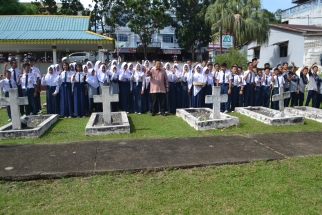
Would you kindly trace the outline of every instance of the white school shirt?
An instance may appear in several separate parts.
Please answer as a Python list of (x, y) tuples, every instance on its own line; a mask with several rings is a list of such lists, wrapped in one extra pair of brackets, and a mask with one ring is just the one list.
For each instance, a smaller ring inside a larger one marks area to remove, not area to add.
[(214, 86), (213, 75), (212, 73), (207, 73), (209, 74), (204, 73), (203, 76), (204, 74), (205, 80), (206, 85), (211, 85), (213, 87)]
[(37, 80), (37, 78), (41, 78), (41, 74), (40, 70), (36, 67), (31, 67), (31, 69), (30, 67), (31, 71), (36, 78)]
[(126, 82), (131, 80), (131, 78), (132, 74), (127, 70), (125, 71), (120, 71), (119, 74), (119, 81)]
[(60, 83), (64, 83), (65, 81), (65, 75), (66, 77), (66, 81), (67, 83), (71, 83), (72, 77), (74, 74), (73, 72), (69, 71), (65, 72), (67, 71), (64, 71), (60, 74), (59, 79)]
[[(206, 83), (206, 77), (202, 74), (201, 70), (200, 73), (196, 72), (192, 74), (191, 79), (190, 78), (189, 82), (191, 81), (193, 82), (191, 83), (196, 82)], [(193, 92), (195, 97), (198, 93), (199, 93), (202, 88), (203, 87), (196, 86), (192, 86), (194, 87)], [(191, 89), (191, 87), (188, 88)], [(190, 84), (189, 85), (190, 87)]]
[(151, 77), (149, 76), (145, 76), (145, 89), (147, 89), (150, 83)]
[[(221, 83), (222, 85), (224, 80), (225, 81), (224, 84), (228, 84), (230, 79), (231, 81), (232, 79), (232, 75), (230, 70), (226, 70), (224, 73), (221, 69), (218, 74), (217, 72), (217, 76), (216, 79), (219, 80), (220, 85)], [(225, 78), (223, 78), (224, 76), (225, 73)]]
[(19, 76), (21, 73), (21, 72), (18, 68), (14, 69), (13, 69), (12, 68), (8, 70), (11, 72), (11, 79), (14, 80), (14, 71), (13, 70), (15, 70), (16, 80), (16, 82), (18, 82)]
[(72, 77), (71, 82), (72, 83), (74, 84), (75, 83), (84, 83), (85, 81), (85, 77), (83, 72), (76, 72), (74, 82)]
[(109, 78), (112, 83), (113, 79), (114, 81), (119, 80), (119, 72), (114, 73), (114, 72), (110, 70), (108, 73), (109, 74)]
[(271, 86), (272, 81), (272, 77), (269, 75), (265, 76), (267, 75), (265, 75), (262, 77), (264, 81), (262, 82), (262, 86), (268, 87)]
[(236, 74), (232, 74), (232, 86), (238, 86), (239, 76)]
[(137, 86), (139, 82), (142, 82), (142, 91), (144, 90), (145, 86), (144, 87), (145, 83), (145, 75), (143, 71), (138, 71), (140, 72), (136, 72), (132, 75), (131, 79), (132, 77), (132, 82), (137, 84)]
[(244, 79), (244, 75), (242, 74), (238, 75), (234, 75), (236, 76), (234, 78), (238, 80), (236, 80), (237, 82), (237, 87), (245, 86), (246, 84), (245, 80)]
[(88, 73), (86, 77), (86, 82), (93, 87), (96, 88), (99, 86), (99, 82), (97, 77), (96, 74), (92, 75), (91, 73)]
[(263, 77), (257, 75), (255, 78), (256, 87), (260, 87), (263, 86), (263, 82), (258, 82), (264, 79), (263, 78)]
[(283, 74), (276, 76), (275, 74), (274, 76), (274, 88), (284, 87), (285, 80)]
[(53, 74), (47, 73), (46, 76), (41, 79), (41, 84), (45, 86), (49, 86), (51, 87), (56, 86), (56, 88), (54, 94), (60, 93), (59, 92), (59, 76), (57, 74)]
[(248, 73), (250, 73), (247, 78), (248, 79), (245, 79), (246, 84), (256, 83), (255, 82), (255, 76), (256, 76), (254, 72), (252, 71), (245, 71), (244, 74), (244, 79)]
[[(29, 72), (28, 74), (27, 73), (24, 73), (20, 80), (22, 88), (22, 89), (26, 89), (26, 81), (27, 83), (27, 88), (30, 89), (35, 87), (33, 86), (37, 84), (36, 82), (37, 78), (33, 75), (35, 74)], [(27, 78), (26, 80), (27, 76), (28, 75), (28, 80)]]
[(187, 82), (189, 78), (191, 80), (193, 72), (192, 74), (192, 72), (188, 70), (184, 75), (184, 72), (182, 72), (181, 79), (183, 82)]
[(298, 86), (300, 83), (300, 78), (297, 76), (296, 76), (292, 78), (290, 83), (289, 86), (289, 91), (292, 92), (297, 92)]
[(103, 72), (99, 70), (96, 75), (98, 79), (99, 82), (103, 83), (107, 82), (108, 83), (110, 82), (109, 75), (109, 71), (107, 70), (104, 72)]
[(318, 91), (318, 79), (319, 79), (318, 75), (314, 75), (310, 70), (309, 74), (309, 77), (308, 90)]
[[(305, 86), (307, 85), (308, 81), (307, 76), (306, 76), (301, 73), (300, 78), (300, 92), (304, 93), (305, 91)], [(304, 78), (304, 82), (303, 80)]]
[(175, 73), (177, 82), (181, 82), (182, 80), (182, 72), (180, 70), (176, 70)]
[[(7, 79), (0, 80), (0, 87), (4, 88), (3, 89), (4, 94), (5, 93), (9, 91), (10, 87), (9, 79), (5, 78)], [(11, 85), (12, 87), (10, 88), (17, 88), (17, 85), (15, 81), (10, 78)]]
[(173, 72), (169, 70), (166, 70), (167, 75), (168, 79), (168, 82), (172, 82), (173, 83), (177, 81), (177, 77), (175, 73), (174, 75)]

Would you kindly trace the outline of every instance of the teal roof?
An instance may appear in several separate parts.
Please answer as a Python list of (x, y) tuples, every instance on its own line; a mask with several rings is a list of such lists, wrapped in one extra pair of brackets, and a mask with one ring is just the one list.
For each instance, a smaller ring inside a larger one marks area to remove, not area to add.
[(88, 30), (89, 27), (90, 17), (72, 16), (61, 16), (39, 15), (35, 15), (33, 16), (0, 16), (0, 31), (58, 31), (81, 31)]

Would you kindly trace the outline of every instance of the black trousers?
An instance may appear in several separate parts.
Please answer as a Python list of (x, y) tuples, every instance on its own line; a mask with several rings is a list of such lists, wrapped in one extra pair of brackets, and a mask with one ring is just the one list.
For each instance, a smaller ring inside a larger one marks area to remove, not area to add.
[(158, 104), (160, 103), (160, 105), (161, 113), (165, 113), (165, 105), (166, 97), (166, 93), (151, 93), (152, 99), (152, 113), (156, 114), (159, 106)]

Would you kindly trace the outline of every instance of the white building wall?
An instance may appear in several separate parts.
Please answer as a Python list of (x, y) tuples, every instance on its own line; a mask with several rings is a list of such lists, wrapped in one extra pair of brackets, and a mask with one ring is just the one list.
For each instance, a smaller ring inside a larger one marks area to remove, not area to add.
[[(264, 63), (270, 63), (271, 67), (275, 67), (277, 64), (285, 62), (291, 63), (293, 60), (297, 66), (303, 64), (304, 48), (304, 37), (302, 33), (290, 31), (283, 30), (275, 28), (271, 28), (271, 30), (268, 42), (260, 47), (259, 67), (264, 67)], [(280, 57), (280, 47), (272, 44), (276, 43), (289, 40), (288, 47), (288, 53), (287, 57)], [(257, 42), (252, 42), (242, 48), (247, 51), (247, 57), (250, 62), (254, 56), (254, 49), (248, 50), (249, 48), (257, 46)]]
[(319, 36), (305, 36), (304, 53), (304, 64), (307, 65), (311, 65), (315, 62), (316, 62), (320, 65), (322, 65), (322, 62), (320, 61), (322, 52), (322, 35), (317, 35)]
[(290, 15), (288, 18), (282, 19), (282, 22), (288, 21), (290, 25), (291, 24), (304, 25), (309, 25), (322, 26), (322, 4), (321, 6), (314, 8), (311, 9), (303, 12)]

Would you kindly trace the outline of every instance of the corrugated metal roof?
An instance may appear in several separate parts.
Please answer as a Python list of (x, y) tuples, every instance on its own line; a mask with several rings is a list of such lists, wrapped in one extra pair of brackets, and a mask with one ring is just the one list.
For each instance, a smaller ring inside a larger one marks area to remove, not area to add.
[(76, 39), (85, 40), (106, 40), (106, 39), (100, 36), (82, 31), (4, 31), (0, 31), (0, 40), (50, 40), (69, 39), (78, 40)]
[(3, 31), (77, 31), (81, 31), (88, 30), (90, 19), (90, 17), (86, 16), (52, 16), (48, 15), (18, 16), (11, 15), (13, 16), (0, 16), (0, 31), (2, 35)]
[(270, 24), (271, 27), (281, 28), (282, 29), (294, 31), (303, 32), (320, 32), (322, 31), (322, 27), (310, 25), (302, 25), (286, 24)]

